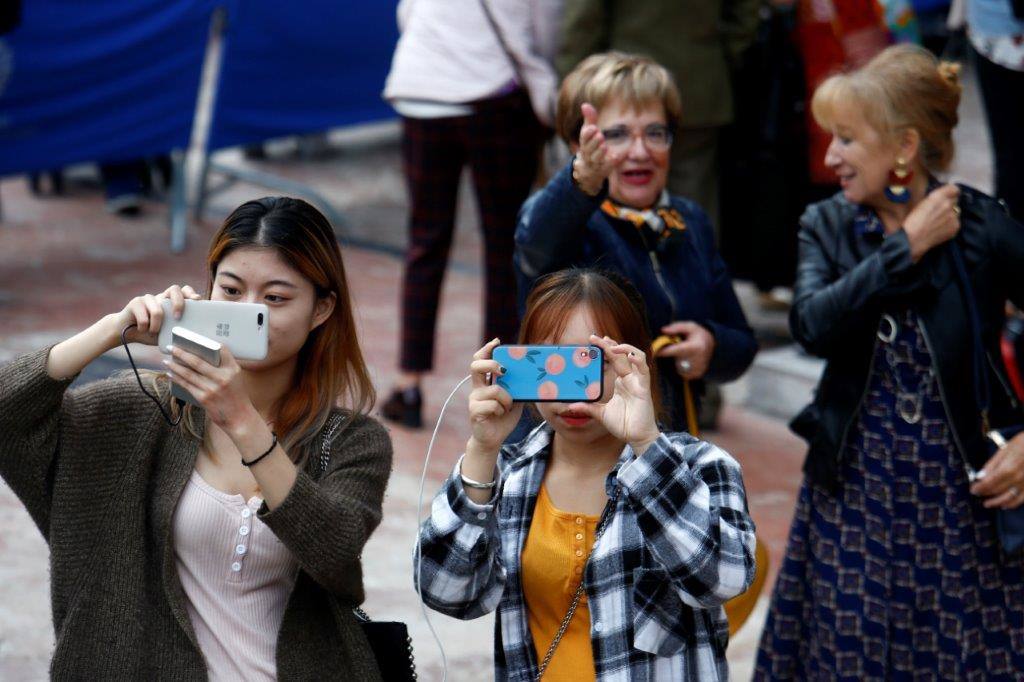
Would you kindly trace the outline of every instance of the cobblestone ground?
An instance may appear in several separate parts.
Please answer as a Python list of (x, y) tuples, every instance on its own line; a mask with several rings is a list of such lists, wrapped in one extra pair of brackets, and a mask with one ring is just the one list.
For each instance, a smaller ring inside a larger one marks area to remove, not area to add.
[[(188, 250), (179, 256), (168, 255), (167, 210), (160, 204), (149, 205), (143, 217), (129, 221), (106, 216), (99, 194), (87, 186), (73, 186), (66, 197), (39, 200), (29, 194), (22, 178), (0, 180), (3, 216), (0, 226), (0, 362), (69, 336), (138, 293), (161, 290), (173, 282), (202, 283), (203, 250), (218, 220), (241, 201), (273, 192), (246, 185), (238, 185), (211, 201), (208, 220), (190, 226)], [(346, 214), (345, 235), (378, 245), (373, 248), (346, 248), (346, 263), (354, 294), (363, 347), (378, 389), (385, 393), (394, 379), (401, 261), (394, 254), (404, 245), (405, 198), (395, 144), (367, 146), (342, 133), (331, 138), (340, 151), (328, 160), (297, 163), (289, 157), (263, 163), (259, 167), (315, 186)], [(422, 680), (440, 680), (440, 658), (420, 612), (410, 577), (419, 477), (430, 432), (393, 428), (396, 461), (385, 504), (384, 521), (364, 552), (368, 612), (375, 618), (404, 620), (411, 628)], [(0, 680), (45, 680), (53, 639), (49, 617), (47, 548), (9, 489), (0, 484)], [(744, 406), (756, 403), (751, 398), (778, 388), (778, 377), (755, 375), (729, 392), (738, 397), (724, 410), (718, 430), (705, 435), (734, 454), (743, 464), (753, 517), (772, 554), (772, 577), (783, 552), (804, 450), (779, 419), (762, 417)], [(426, 387), (427, 421), (432, 424), (445, 396), (465, 373), (468, 359), (478, 344), (480, 310), (479, 243), (471, 193), (464, 187), (451, 269), (445, 283), (435, 371)], [(491, 676), (493, 619), (464, 623), (434, 614), (432, 619), (446, 648), (450, 680), (482, 680)], [(960, 155), (955, 176), (984, 189), (989, 186), (987, 141), (970, 81), (958, 136)], [(428, 500), (454, 462), (466, 437), (464, 395), (454, 402), (441, 428), (426, 482)], [(765, 609), (765, 597), (756, 613), (729, 647), (734, 679), (747, 679)], [(89, 367), (83, 381), (102, 376), (125, 365), (120, 353), (114, 351)], [(776, 337), (785, 327), (784, 317), (748, 309), (757, 327)], [(221, 161), (243, 164), (238, 154), (227, 153)], [(142, 353), (142, 363), (154, 363), (152, 354)]]

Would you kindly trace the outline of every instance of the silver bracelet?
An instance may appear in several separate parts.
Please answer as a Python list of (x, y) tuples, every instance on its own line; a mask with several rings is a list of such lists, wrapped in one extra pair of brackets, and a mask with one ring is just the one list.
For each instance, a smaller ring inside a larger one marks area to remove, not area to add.
[(464, 486), (475, 489), (486, 490), (492, 490), (496, 484), (496, 479), (488, 483), (483, 483), (466, 477), (462, 472), (462, 465), (465, 455), (464, 453), (460, 458), (457, 466), (460, 478)]

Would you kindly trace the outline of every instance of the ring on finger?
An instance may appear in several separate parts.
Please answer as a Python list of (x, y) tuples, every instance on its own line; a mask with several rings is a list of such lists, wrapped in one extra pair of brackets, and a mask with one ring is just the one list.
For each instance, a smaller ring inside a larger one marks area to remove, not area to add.
[(1008, 491), (1011, 495), (1013, 498), (1017, 498), (1020, 494), (1020, 490), (1015, 486), (1009, 486)]
[(958, 217), (961, 215), (961, 210), (959, 206), (958, 205), (954, 205), (952, 209), (955, 215)]
[(685, 374), (690, 372), (692, 368), (692, 364), (689, 360), (685, 359), (681, 359), (677, 361), (677, 366), (680, 372)]

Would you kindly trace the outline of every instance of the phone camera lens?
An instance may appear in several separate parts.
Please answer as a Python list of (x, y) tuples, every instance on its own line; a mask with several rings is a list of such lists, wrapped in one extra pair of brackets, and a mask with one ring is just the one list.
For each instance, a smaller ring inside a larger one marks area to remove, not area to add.
[(262, 326), (264, 322), (264, 317), (263, 313), (259, 313), (257, 319), (259, 327), (260, 326)]
[(594, 360), (598, 357), (598, 353), (597, 349), (591, 348), (589, 354), (590, 359)]

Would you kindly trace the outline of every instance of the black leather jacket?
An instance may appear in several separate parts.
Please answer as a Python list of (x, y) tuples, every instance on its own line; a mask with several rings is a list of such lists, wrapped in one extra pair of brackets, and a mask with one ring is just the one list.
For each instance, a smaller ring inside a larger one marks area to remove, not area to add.
[[(981, 468), (986, 457), (979, 410), (973, 389), (971, 327), (948, 243), (930, 250), (916, 265), (912, 262), (906, 233), (902, 230), (883, 238), (859, 233), (853, 227), (859, 208), (839, 195), (809, 206), (800, 221), (799, 259), (790, 324), (793, 337), (809, 352), (828, 360), (813, 402), (790, 423), (794, 432), (808, 440), (810, 446), (804, 470), (811, 481), (835, 490), (843, 446), (867, 388), (881, 314), (908, 307), (916, 313), (932, 356), (955, 443), (972, 468)], [(992, 402), (990, 417), (993, 427), (1024, 422), (1024, 418), (1005, 375), (999, 347), (1006, 298), (1024, 307), (1024, 227), (1009, 217), (1002, 204), (973, 188), (960, 186), (961, 230), (956, 238), (966, 262), (977, 303), (989, 365)]]

